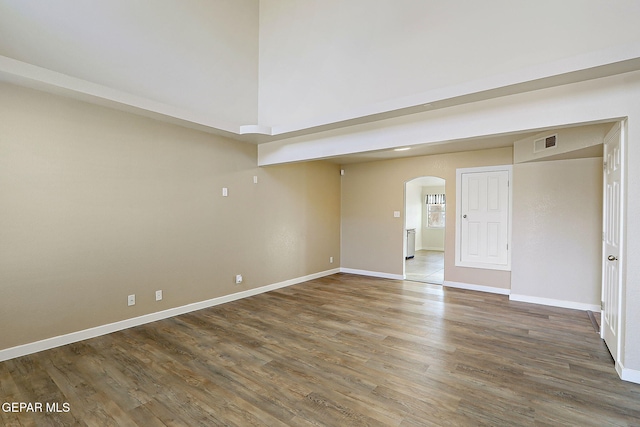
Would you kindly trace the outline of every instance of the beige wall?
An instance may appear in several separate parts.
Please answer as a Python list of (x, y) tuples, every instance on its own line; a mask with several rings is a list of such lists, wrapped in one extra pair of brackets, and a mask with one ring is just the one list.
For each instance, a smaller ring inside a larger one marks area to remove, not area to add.
[[(256, 146), (246, 144), (124, 113), (9, 85), (0, 85), (0, 292), (0, 350), (6, 348), (315, 273), (339, 267), (329, 263), (329, 257), (340, 258), (340, 178), (338, 165), (316, 162), (257, 169)], [(137, 305), (127, 308), (127, 294), (137, 295)], [(240, 286), (234, 283), (235, 274), (243, 274), (245, 281)], [(165, 299), (155, 303), (154, 292), (161, 289)], [(229, 187), (229, 197), (221, 198), (221, 187)], [(258, 184), (253, 183), (253, 175), (259, 176)]]
[(477, 151), (344, 165), (345, 174), (342, 178), (342, 226), (341, 267), (395, 275), (403, 275), (403, 252), (404, 220), (393, 216), (394, 211), (404, 211), (404, 185), (406, 181), (423, 176), (436, 176), (446, 180), (447, 220), (445, 251), (445, 280), (508, 289), (510, 285), (510, 272), (455, 267), (455, 188), (456, 168), (512, 164), (512, 148)]
[(512, 284), (511, 291), (513, 295), (600, 306), (602, 252), (602, 158), (568, 160), (530, 163), (514, 165), (513, 172), (514, 193), (513, 198), (513, 223)]

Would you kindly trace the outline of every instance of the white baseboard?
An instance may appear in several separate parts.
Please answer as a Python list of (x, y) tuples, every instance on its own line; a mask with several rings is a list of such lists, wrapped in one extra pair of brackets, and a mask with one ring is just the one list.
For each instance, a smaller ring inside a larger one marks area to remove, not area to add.
[(444, 248), (440, 247), (425, 247), (420, 250), (434, 251), (443, 252), (444, 252)]
[(448, 287), (470, 290), (491, 293), (505, 295), (509, 295), (511, 289), (500, 288), (481, 285), (472, 284), (457, 282), (448, 281), (444, 281), (443, 286)]
[(550, 306), (580, 310), (587, 311), (600, 312), (600, 306), (595, 304), (590, 304), (570, 301), (528, 296), (527, 295), (511, 294), (509, 300), (531, 303)]
[(340, 272), (343, 273), (353, 274), (367, 276), (399, 280), (404, 280), (403, 275), (391, 274), (387, 273), (362, 270), (347, 268), (340, 268)]
[(622, 380), (638, 384), (640, 384), (640, 371), (626, 368), (624, 368), (622, 364), (617, 361), (615, 367), (618, 374)]
[(207, 308), (278, 289), (334, 274), (339, 273), (340, 269), (336, 268), (289, 280), (207, 300), (161, 311), (96, 327), (46, 339), (2, 350), (0, 350), (0, 362), (11, 359), (96, 337), (133, 327)]

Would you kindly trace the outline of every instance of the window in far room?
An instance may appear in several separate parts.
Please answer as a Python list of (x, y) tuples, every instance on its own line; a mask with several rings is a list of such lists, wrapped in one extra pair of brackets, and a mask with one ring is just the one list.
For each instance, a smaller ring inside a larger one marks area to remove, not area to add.
[(427, 228), (445, 228), (445, 222), (446, 200), (444, 194), (428, 194), (425, 198), (426, 203), (427, 207)]

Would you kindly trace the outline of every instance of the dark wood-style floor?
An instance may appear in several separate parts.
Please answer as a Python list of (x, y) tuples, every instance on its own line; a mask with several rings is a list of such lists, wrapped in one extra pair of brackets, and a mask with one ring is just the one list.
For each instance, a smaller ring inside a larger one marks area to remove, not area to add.
[(585, 312), (511, 302), (504, 296), (452, 289), (439, 286), (338, 274), (276, 291), (36, 354), (0, 363), (0, 401), (69, 404), (69, 413), (0, 413), (1, 425), (178, 426), (249, 425), (282, 426), (457, 426), (461, 425), (552, 426), (593, 426), (640, 425), (640, 386), (619, 380), (610, 357)]

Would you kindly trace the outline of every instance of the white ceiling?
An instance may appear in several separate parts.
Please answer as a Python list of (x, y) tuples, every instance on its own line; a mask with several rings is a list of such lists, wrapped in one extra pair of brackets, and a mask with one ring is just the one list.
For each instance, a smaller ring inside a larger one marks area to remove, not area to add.
[[(600, 127), (605, 123), (614, 123), (614, 120), (596, 123), (566, 126), (555, 128), (549, 128), (525, 131), (503, 135), (495, 135), (483, 137), (472, 138), (411, 146), (409, 150), (397, 151), (393, 149), (367, 151), (354, 154), (342, 155), (323, 159), (332, 163), (343, 165), (393, 159), (460, 152), (470, 152), (489, 149), (509, 147), (513, 148), (517, 142), (538, 135), (542, 132), (549, 134), (557, 133), (560, 129), (573, 128), (583, 129)], [(603, 157), (603, 147), (601, 143), (589, 147), (578, 149), (553, 156), (546, 156), (540, 160), (546, 161), (598, 157)]]
[(380, 150), (339, 156), (325, 159), (331, 162), (341, 164), (348, 164), (409, 157), (480, 150), (494, 148), (513, 147), (515, 141), (535, 135), (539, 131), (532, 131), (506, 135), (502, 135), (453, 141), (445, 141), (438, 143), (427, 144), (411, 146), (411, 150), (401, 151), (395, 151), (394, 149)]

